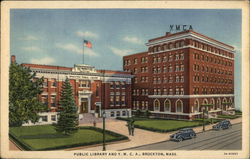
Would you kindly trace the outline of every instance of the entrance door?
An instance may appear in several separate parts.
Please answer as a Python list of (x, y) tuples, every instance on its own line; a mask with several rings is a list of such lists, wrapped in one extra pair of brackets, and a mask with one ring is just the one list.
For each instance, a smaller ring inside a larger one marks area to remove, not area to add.
[(88, 99), (86, 98), (81, 98), (80, 108), (80, 112), (78, 113), (88, 113)]

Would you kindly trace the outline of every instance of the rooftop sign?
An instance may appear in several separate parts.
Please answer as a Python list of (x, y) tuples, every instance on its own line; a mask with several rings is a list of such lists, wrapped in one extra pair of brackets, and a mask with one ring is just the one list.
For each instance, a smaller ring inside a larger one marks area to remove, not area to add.
[(171, 25), (169, 26), (170, 32), (176, 32), (189, 30), (193, 30), (193, 29), (192, 25)]

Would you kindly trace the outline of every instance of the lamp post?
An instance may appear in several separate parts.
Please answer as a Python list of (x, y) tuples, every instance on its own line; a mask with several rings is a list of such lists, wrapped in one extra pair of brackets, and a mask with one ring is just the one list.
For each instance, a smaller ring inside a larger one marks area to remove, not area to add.
[(102, 98), (103, 105), (102, 103), (103, 107), (102, 105), (103, 109), (102, 115), (103, 119), (103, 151), (106, 151), (105, 140), (105, 120), (106, 116), (105, 107), (105, 81), (104, 83), (105, 79), (105, 73), (103, 70), (103, 97), (102, 95), (103, 99)]
[(105, 142), (105, 122), (106, 114), (104, 109), (102, 114), (103, 120), (103, 151), (106, 151)]

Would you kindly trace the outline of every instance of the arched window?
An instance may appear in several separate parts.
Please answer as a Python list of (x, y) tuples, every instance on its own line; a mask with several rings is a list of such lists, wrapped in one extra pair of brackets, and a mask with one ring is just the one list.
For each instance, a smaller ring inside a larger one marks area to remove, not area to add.
[(232, 97), (231, 99), (230, 97), (229, 102), (229, 106), (232, 107), (233, 107)]
[(194, 112), (199, 112), (199, 100), (197, 98), (194, 103)]
[(164, 102), (164, 111), (169, 112), (171, 111), (171, 103), (169, 99), (166, 99)]
[(216, 104), (218, 110), (218, 108), (221, 109), (221, 102), (220, 98), (218, 98)]
[(208, 104), (208, 100), (206, 99), (204, 99), (202, 103), (203, 107), (202, 105), (201, 110), (202, 112), (205, 108), (206, 110), (206, 106), (204, 106)]
[(176, 101), (176, 112), (181, 112), (182, 114), (183, 110), (183, 103), (180, 99)]
[(160, 111), (160, 101), (157, 99), (155, 99), (154, 104), (154, 111)]
[(222, 102), (223, 106), (223, 110), (227, 110), (228, 104), (227, 103), (227, 99), (225, 98), (224, 97)]
[(214, 111), (215, 107), (215, 100), (213, 98), (210, 100), (210, 104), (212, 104), (211, 109), (213, 109)]

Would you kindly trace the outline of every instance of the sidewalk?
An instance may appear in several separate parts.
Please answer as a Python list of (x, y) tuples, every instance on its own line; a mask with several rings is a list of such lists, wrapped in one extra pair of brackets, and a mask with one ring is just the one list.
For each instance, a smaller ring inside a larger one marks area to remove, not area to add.
[[(172, 134), (176, 132), (163, 133), (160, 133), (148, 131), (140, 129), (135, 128), (135, 136), (129, 136), (127, 127), (126, 126), (125, 127), (126, 123), (125, 121), (115, 120), (106, 123), (106, 129), (112, 131), (128, 136), (130, 141), (127, 142), (114, 144), (106, 145), (106, 150), (120, 150), (138, 146), (150, 144), (168, 140), (171, 133)], [(98, 146), (94, 147), (92, 147), (80, 149), (77, 150), (92, 151), (102, 151), (102, 146)], [(231, 122), (233, 124), (240, 123), (242, 120), (242, 118), (232, 119)], [(201, 125), (200, 127), (193, 128), (196, 133), (202, 132), (203, 128)], [(205, 128), (206, 131), (210, 129), (212, 129), (212, 125), (207, 125)], [(97, 123), (97, 125), (95, 126), (102, 128), (102, 123)], [(86, 126), (91, 124), (84, 124), (80, 126)]]

